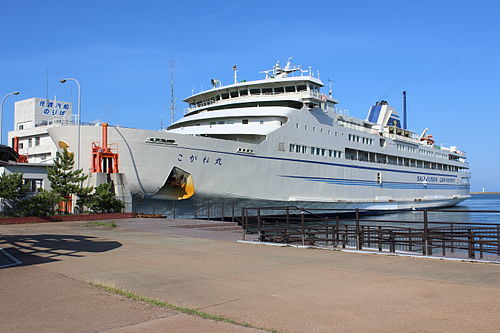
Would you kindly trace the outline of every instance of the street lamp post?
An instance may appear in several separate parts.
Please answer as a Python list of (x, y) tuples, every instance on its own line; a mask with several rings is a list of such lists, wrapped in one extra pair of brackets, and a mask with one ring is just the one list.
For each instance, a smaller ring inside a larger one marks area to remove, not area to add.
[(8, 97), (12, 95), (19, 95), (20, 93), (19, 91), (15, 91), (15, 92), (8, 93), (8, 94), (4, 96), (0, 104), (0, 145), (2, 142), (2, 135), (3, 121), (2, 123), (3, 115), (3, 106), (6, 99)]
[(60, 80), (60, 82), (64, 84), (65, 82), (69, 81), (73, 81), (77, 84), (78, 90), (77, 112), (77, 122), (78, 128), (77, 133), (78, 131), (77, 138), (77, 150), (76, 159), (77, 169), (79, 169), (80, 165), (80, 129), (81, 123), (80, 116), (81, 96), (81, 89), (80, 84), (78, 80), (74, 78), (65, 78)]

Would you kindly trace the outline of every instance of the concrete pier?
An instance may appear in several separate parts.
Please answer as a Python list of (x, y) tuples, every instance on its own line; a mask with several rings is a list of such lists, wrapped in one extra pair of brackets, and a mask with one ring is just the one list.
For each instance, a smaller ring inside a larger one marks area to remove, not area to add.
[[(411, 258), (236, 243), (240, 233), (231, 231), (201, 231), (194, 228), (178, 228), (190, 222), (174, 220), (131, 219), (117, 222), (116, 228), (90, 226), (86, 223), (51, 223), (35, 225), (0, 225), (0, 246), (24, 262), (25, 266), (16, 266), (0, 269), (1, 293), (0, 314), (3, 328), (10, 332), (24, 332), (35, 326), (39, 332), (89, 331), (84, 321), (91, 323), (92, 331), (131, 332), (158, 332), (167, 328), (173, 332), (193, 332), (182, 328), (192, 324), (194, 331), (249, 332), (257, 331), (233, 325), (218, 323), (150, 308), (139, 305), (115, 308), (111, 311), (93, 311), (81, 304), (102, 304), (113, 301), (113, 296), (95, 290), (84, 282), (93, 281), (132, 291), (139, 295), (202, 311), (260, 327), (285, 332), (458, 332), (496, 331), (500, 324), (500, 264), (457, 262), (420, 258)], [(60, 304), (67, 304), (63, 313), (74, 316), (67, 320), (60, 320)], [(86, 297), (74, 299), (70, 291), (83, 289)], [(70, 279), (71, 289), (55, 282), (59, 279)], [(33, 288), (33, 283), (38, 283), (41, 288)]]

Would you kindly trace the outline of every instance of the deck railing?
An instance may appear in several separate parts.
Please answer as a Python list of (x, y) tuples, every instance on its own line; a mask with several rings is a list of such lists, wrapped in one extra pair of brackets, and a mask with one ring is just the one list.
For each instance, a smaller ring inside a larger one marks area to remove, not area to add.
[[(412, 220), (402, 220), (394, 217), (394, 213), (402, 213), (403, 211), (391, 211), (389, 215), (380, 215), (381, 211), (367, 210), (334, 210), (306, 209), (293, 206), (279, 207), (244, 208), (242, 214), (243, 238), (254, 235), (258, 241), (303, 245), (312, 245), (384, 252), (404, 252), (429, 256), (443, 256), (463, 258), (484, 258), (487, 254), (491, 259), (498, 260), (500, 255), (500, 224), (491, 222), (490, 220), (500, 221), (500, 211), (458, 210), (453, 209), (444, 210), (432, 209), (413, 212), (407, 211), (403, 212), (411, 215)], [(456, 221), (459, 215), (473, 214), (488, 217), (482, 222), (480, 217), (475, 221)]]

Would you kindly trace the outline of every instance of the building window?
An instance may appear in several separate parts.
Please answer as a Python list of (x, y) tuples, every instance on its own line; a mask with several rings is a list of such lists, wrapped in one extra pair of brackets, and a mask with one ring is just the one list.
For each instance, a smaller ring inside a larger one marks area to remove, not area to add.
[(40, 137), (35, 137), (35, 146), (39, 146), (40, 144)]
[(37, 192), (42, 188), (43, 184), (43, 179), (24, 179), (24, 184), (27, 184), (29, 189), (29, 192)]

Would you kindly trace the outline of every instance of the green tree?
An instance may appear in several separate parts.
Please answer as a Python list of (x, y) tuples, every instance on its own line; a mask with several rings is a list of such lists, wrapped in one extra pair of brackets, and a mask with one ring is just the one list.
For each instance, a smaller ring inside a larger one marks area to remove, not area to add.
[(53, 192), (47, 191), (40, 189), (37, 194), (27, 199), (20, 201), (18, 204), (16, 215), (24, 217), (25, 216), (46, 216), (55, 215), (57, 211), (58, 207), (58, 203), (61, 201), (61, 197)]
[(22, 174), (16, 173), (10, 174), (4, 173), (0, 177), (0, 198), (3, 199), (2, 202), (5, 211), (11, 210), (15, 209), (21, 198), (24, 197), (29, 190), (29, 185), (23, 183)]
[[(47, 175), (50, 182), (52, 191), (60, 197), (62, 201), (64, 201), (66, 206), (72, 195), (78, 195), (87, 193), (91, 190), (83, 186), (83, 181), (85, 181), (88, 176), (84, 175), (82, 169), (73, 170), (74, 160), (73, 153), (68, 152), (66, 148), (61, 151), (58, 151), (52, 167), (49, 167)], [(65, 210), (67, 213), (68, 209)]]
[(88, 207), (92, 212), (97, 213), (108, 213), (121, 212), (124, 207), (124, 203), (120, 200), (115, 198), (115, 195), (112, 190), (112, 184), (108, 183), (104, 183), (96, 187), (95, 192), (91, 195), (89, 200)]

